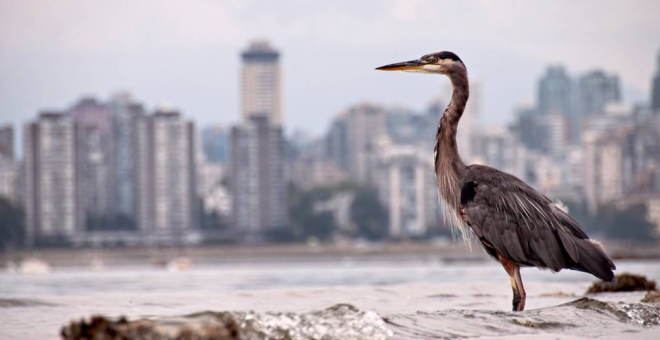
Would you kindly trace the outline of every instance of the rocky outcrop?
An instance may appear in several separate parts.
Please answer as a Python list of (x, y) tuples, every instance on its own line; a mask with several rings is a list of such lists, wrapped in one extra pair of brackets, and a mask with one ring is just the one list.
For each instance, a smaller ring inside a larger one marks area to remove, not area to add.
[(587, 294), (593, 293), (614, 292), (648, 291), (656, 291), (656, 282), (653, 280), (648, 280), (645, 276), (627, 273), (616, 275), (616, 280), (612, 282), (599, 281), (595, 283), (587, 290)]
[(73, 322), (61, 330), (62, 339), (72, 340), (77, 339), (112, 340), (116, 339), (185, 340), (267, 340), (271, 339), (292, 340), (322, 339), (326, 340), (360, 340), (364, 339), (385, 340), (393, 334), (385, 325), (385, 321), (373, 311), (362, 311), (351, 305), (339, 304), (323, 310), (304, 313), (288, 313), (268, 312), (264, 313), (244, 312), (203, 312), (180, 317), (161, 318), (154, 320), (143, 319), (129, 322), (125, 317), (115, 320), (100, 316), (93, 317), (88, 321)]

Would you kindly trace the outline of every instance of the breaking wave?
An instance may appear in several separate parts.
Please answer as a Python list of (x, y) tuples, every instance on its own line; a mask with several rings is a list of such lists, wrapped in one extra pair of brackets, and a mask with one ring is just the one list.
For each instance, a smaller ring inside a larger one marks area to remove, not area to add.
[(349, 304), (339, 304), (323, 310), (309, 313), (232, 313), (239, 326), (240, 339), (269, 339), (296, 340), (319, 339), (370, 339), (379, 340), (388, 338), (394, 333), (385, 326), (385, 322), (375, 311), (361, 311)]

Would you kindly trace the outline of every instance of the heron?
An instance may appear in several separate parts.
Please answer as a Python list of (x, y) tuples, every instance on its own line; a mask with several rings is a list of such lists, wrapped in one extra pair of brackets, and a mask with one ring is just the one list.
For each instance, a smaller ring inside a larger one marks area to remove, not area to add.
[(466, 242), (476, 238), (488, 254), (502, 265), (509, 277), (513, 293), (513, 312), (524, 311), (526, 294), (520, 272), (520, 267), (534, 267), (560, 272), (563, 268), (589, 273), (604, 281), (613, 281), (616, 267), (600, 243), (588, 237), (576, 220), (572, 218), (560, 204), (555, 203), (515, 176), (488, 166), (464, 164), (458, 152), (456, 138), (458, 124), (465, 109), (469, 95), (468, 71), (462, 60), (453, 52), (444, 51), (424, 55), (419, 59), (382, 66), (375, 70), (411, 72), (446, 75), (453, 86), (451, 99), (439, 122), (435, 139), (434, 156), (436, 182), (445, 216), (453, 230), (461, 233)]

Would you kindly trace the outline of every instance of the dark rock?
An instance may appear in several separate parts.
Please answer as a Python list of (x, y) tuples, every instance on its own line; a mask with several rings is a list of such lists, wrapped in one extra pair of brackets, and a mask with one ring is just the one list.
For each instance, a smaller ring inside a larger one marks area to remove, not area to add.
[(120, 339), (124, 340), (135, 339), (170, 340), (235, 340), (239, 338), (238, 326), (233, 320), (224, 318), (219, 313), (211, 318), (199, 318), (194, 321), (174, 320), (159, 321), (145, 320), (128, 321), (123, 317), (118, 320), (114, 320), (101, 316), (93, 316), (89, 321), (81, 320), (64, 327), (61, 331), (62, 339), (70, 340), (77, 339), (111, 340)]
[(587, 290), (587, 294), (592, 293), (615, 292), (647, 291), (656, 290), (656, 282), (653, 280), (648, 280), (645, 276), (627, 273), (616, 275), (616, 280), (613, 282), (600, 281), (595, 283)]

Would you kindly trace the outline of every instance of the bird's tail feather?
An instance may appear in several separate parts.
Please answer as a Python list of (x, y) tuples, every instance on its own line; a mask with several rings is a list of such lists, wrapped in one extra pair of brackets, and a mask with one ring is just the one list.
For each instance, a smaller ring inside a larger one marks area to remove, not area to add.
[(567, 263), (569, 269), (579, 270), (590, 273), (604, 281), (611, 281), (615, 278), (613, 271), (616, 267), (608, 255), (600, 242), (590, 239), (575, 220), (562, 210), (556, 210), (563, 227), (559, 229), (559, 236), (564, 249), (569, 256)]
[(577, 258), (572, 258), (575, 256), (571, 255), (570, 256), (577, 268), (573, 269), (583, 270), (592, 274), (602, 280), (609, 282), (614, 280), (615, 278), (613, 271), (616, 267), (608, 255), (600, 242), (590, 239), (581, 239), (573, 237), (573, 239), (577, 253)]

